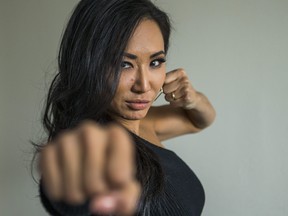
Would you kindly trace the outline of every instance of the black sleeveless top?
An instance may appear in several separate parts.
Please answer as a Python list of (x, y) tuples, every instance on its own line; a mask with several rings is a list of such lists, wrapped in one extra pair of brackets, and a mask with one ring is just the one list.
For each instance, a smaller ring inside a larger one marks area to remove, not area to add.
[(157, 155), (165, 175), (165, 189), (168, 196), (171, 192), (174, 202), (176, 199), (176, 208), (173, 206), (174, 210), (167, 211), (166, 213), (161, 215), (177, 216), (181, 215), (186, 216), (200, 216), (202, 212), (204, 205), (205, 199), (205, 195), (203, 187), (201, 183), (197, 177), (194, 173), (184, 161), (174, 152), (165, 148), (163, 148), (153, 144), (146, 140), (134, 134), (132, 134), (137, 142), (141, 142), (150, 149)]
[[(169, 198), (162, 201), (162, 210), (156, 210), (150, 214), (152, 216), (200, 216), (202, 212), (205, 200), (205, 194), (202, 185), (197, 177), (184, 161), (172, 151), (155, 145), (140, 137), (132, 133), (136, 144), (140, 142), (154, 152), (158, 159), (164, 172), (164, 180), (165, 182), (164, 187), (165, 193)], [(42, 186), (42, 182), (40, 180), (40, 197), (43, 205), (48, 212), (54, 216), (86, 216), (90, 215), (88, 211), (88, 202), (80, 206), (72, 206), (62, 202), (51, 202), (46, 196)]]

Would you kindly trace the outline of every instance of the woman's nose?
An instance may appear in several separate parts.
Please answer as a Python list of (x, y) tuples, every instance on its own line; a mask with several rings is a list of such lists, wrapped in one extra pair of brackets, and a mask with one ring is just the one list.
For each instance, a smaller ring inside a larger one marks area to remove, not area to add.
[(143, 93), (149, 91), (151, 89), (149, 77), (149, 73), (148, 69), (142, 68), (141, 68), (138, 70), (137, 71), (135, 79), (135, 82), (133, 86), (133, 91), (137, 92), (138, 93)]

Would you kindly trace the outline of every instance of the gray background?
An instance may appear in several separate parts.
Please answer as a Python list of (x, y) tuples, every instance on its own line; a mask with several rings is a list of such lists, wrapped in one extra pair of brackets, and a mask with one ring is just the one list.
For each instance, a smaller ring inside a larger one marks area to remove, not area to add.
[[(288, 0), (282, 0), (170, 0), (159, 0), (155, 2), (171, 15), (175, 29), (173, 33), (170, 53), (168, 59), (169, 70), (179, 67), (186, 69), (195, 88), (207, 95), (217, 110), (216, 122), (208, 129), (198, 134), (188, 135), (170, 140), (165, 143), (167, 147), (176, 151), (191, 167), (203, 183), (206, 193), (206, 201), (203, 216), (288, 216), (288, 157), (288, 117), (287, 113), (288, 107), (287, 97), (288, 87)], [(40, 115), (45, 94), (56, 67), (56, 58), (60, 36), (71, 11), (77, 0), (63, 0), (0, 0), (0, 7), (0, 177), (0, 216), (21, 215), (25, 216), (38, 215), (46, 215), (37, 197), (37, 185), (33, 182), (29, 172), (29, 165), (32, 155), (32, 151), (29, 139), (38, 140), (43, 134), (40, 123)], [(158, 104), (165, 101), (161, 99)]]

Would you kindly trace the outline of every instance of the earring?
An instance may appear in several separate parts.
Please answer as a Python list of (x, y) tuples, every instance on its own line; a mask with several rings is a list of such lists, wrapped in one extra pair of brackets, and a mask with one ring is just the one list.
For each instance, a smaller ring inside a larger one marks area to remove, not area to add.
[(155, 102), (163, 92), (163, 89), (162, 86), (157, 96), (154, 100)]

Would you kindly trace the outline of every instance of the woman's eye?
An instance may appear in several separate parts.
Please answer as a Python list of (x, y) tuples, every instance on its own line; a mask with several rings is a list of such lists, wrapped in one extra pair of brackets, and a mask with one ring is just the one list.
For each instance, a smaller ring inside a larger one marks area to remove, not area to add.
[(156, 68), (161, 66), (161, 64), (166, 62), (167, 61), (163, 58), (164, 59), (159, 59), (153, 60), (150, 64), (150, 66)]
[(128, 62), (125, 62), (125, 61), (121, 63), (121, 68), (123, 69), (127, 69), (132, 68), (132, 64)]

